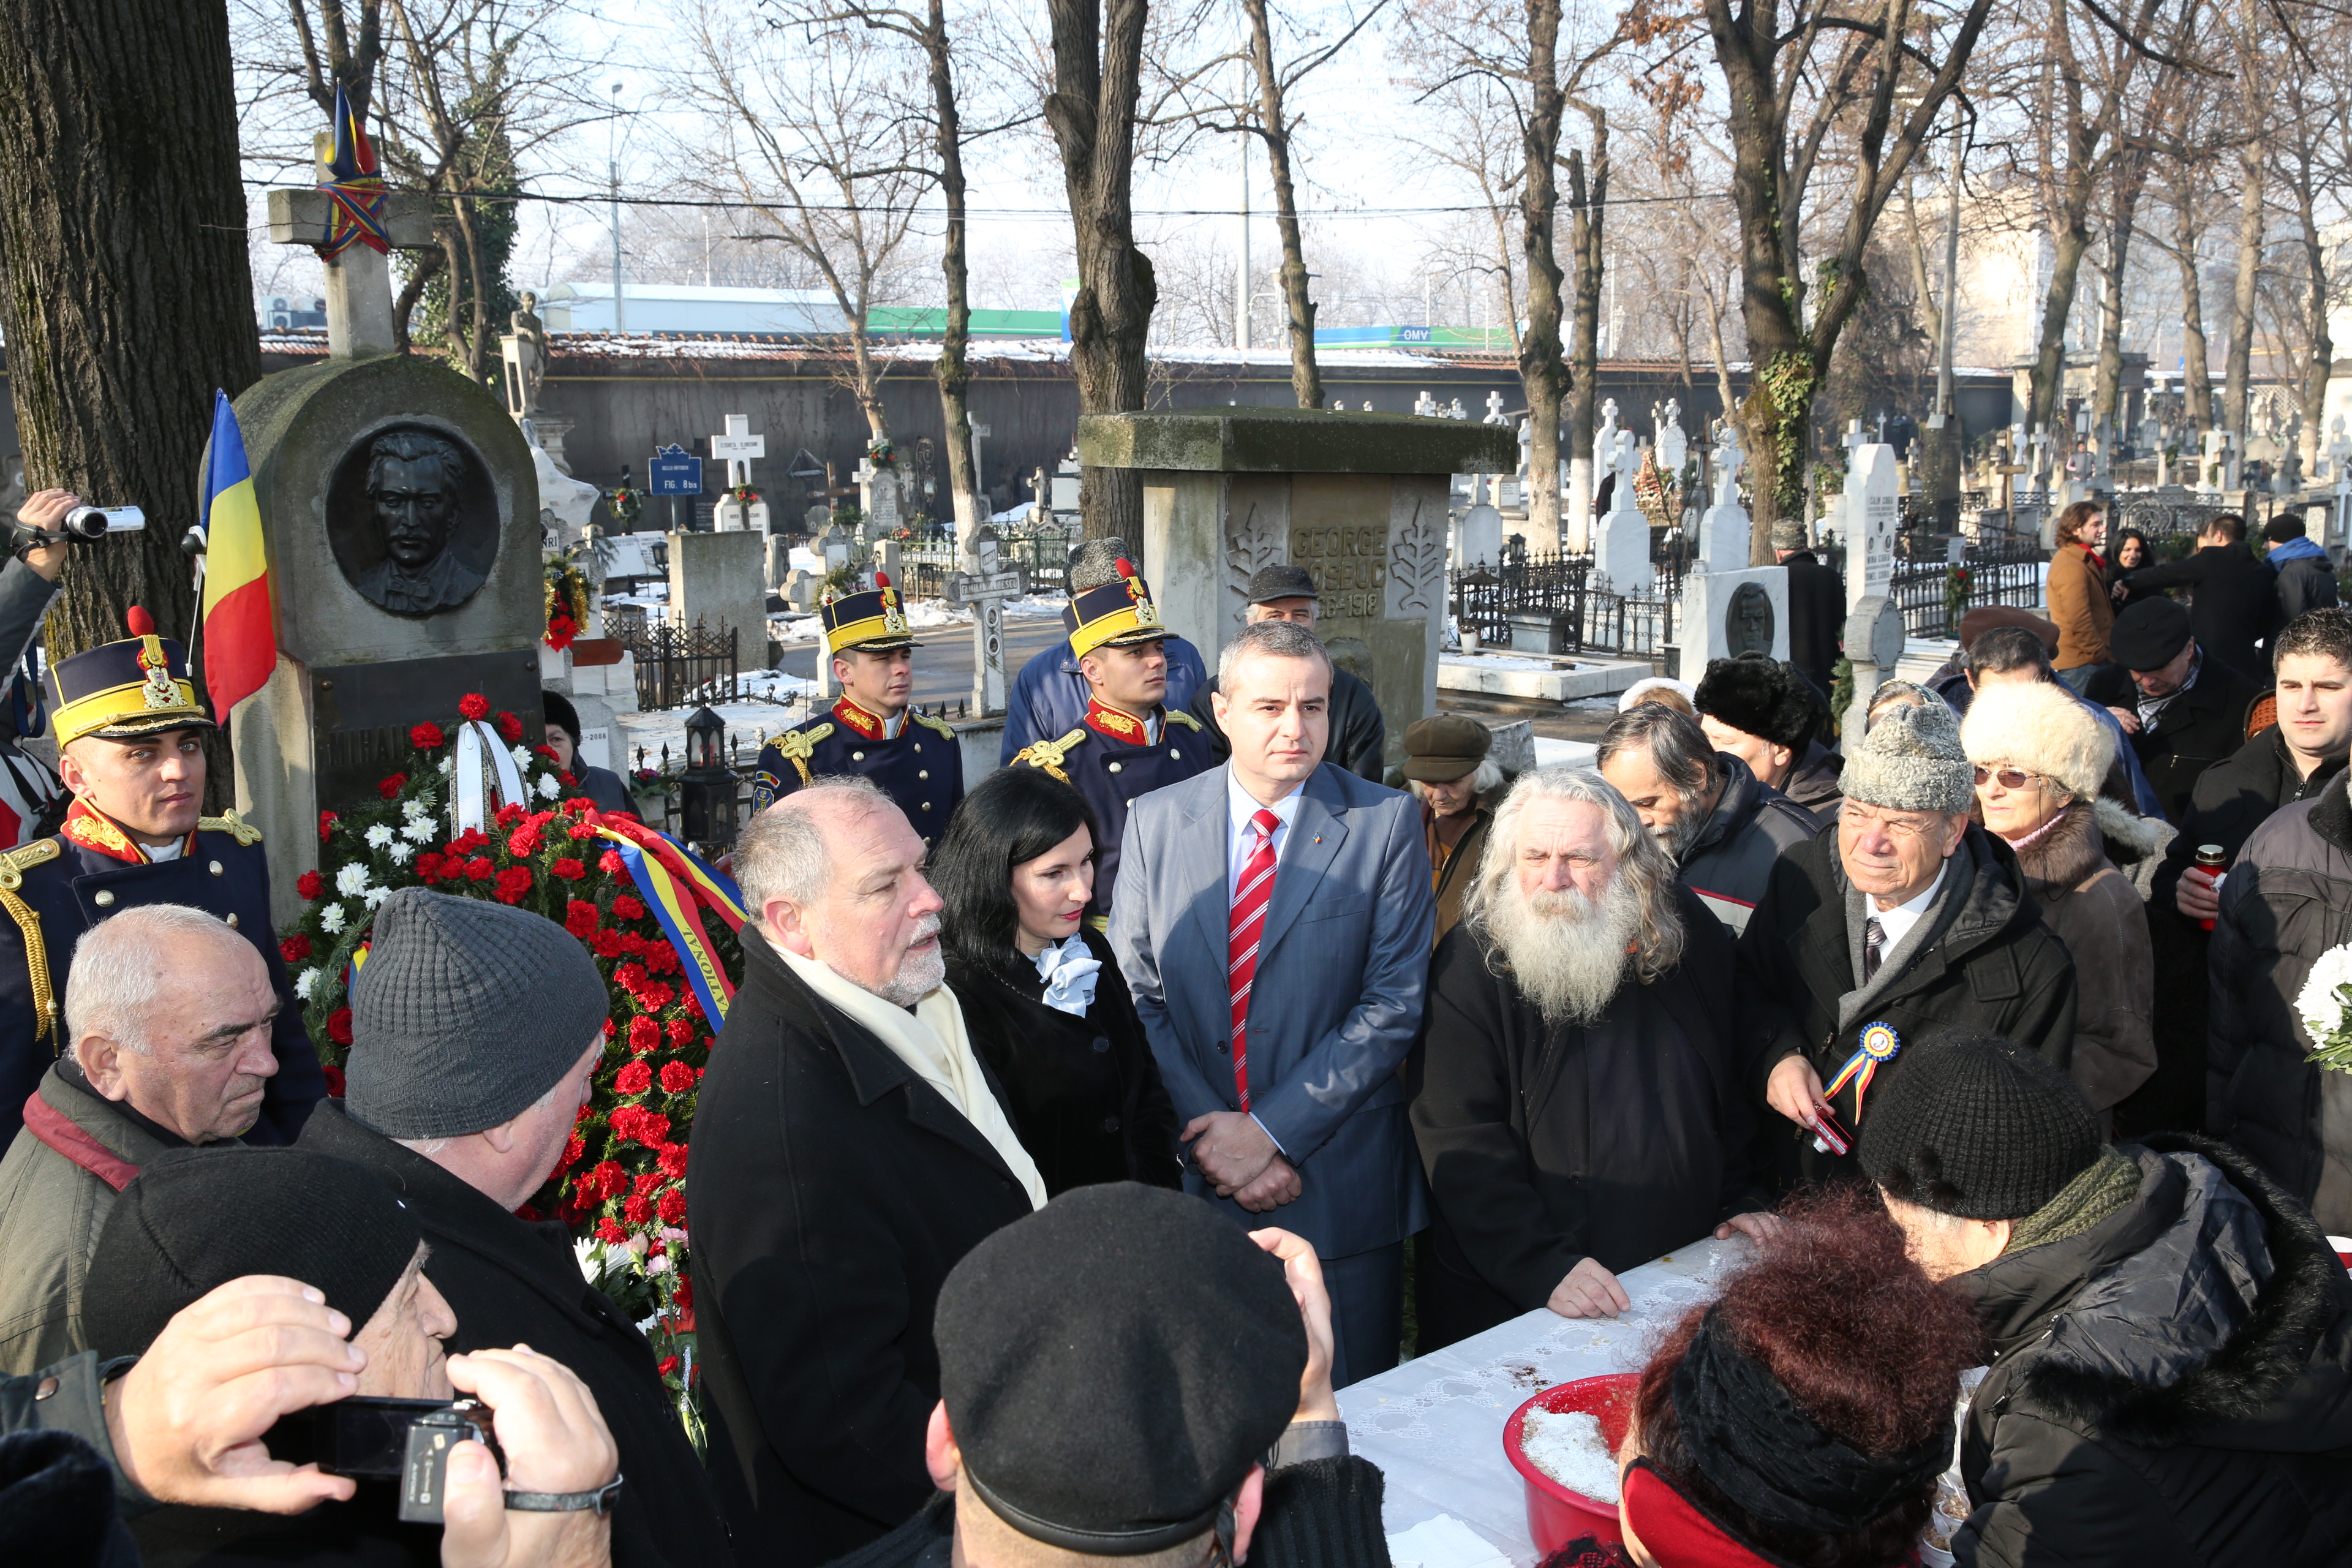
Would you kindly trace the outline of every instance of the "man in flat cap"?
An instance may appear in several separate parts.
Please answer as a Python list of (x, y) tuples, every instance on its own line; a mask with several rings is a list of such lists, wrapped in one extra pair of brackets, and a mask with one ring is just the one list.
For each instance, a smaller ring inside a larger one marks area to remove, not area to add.
[(1933, 1027), (1959, 1026), (1995, 1031), (2032, 1049), (2063, 1071), (2071, 1060), (2076, 1008), (2074, 960), (2042, 921), (2014, 855), (1971, 821), (1975, 780), (1951, 709), (1929, 692), (1916, 704), (1895, 702), (1874, 721), (1840, 775), (1843, 803), (1835, 829), (1783, 854), (1739, 942), (1740, 1007), (1758, 1044), (1748, 1091), (1790, 1125), (1764, 1134), (1763, 1151), (1780, 1181), (1853, 1175), (1852, 1134), (1866, 1123), (1885, 1085), (1903, 1073), (1905, 1044)]
[(399, 1196), (432, 1248), (425, 1269), (457, 1319), (446, 1343), (456, 1352), (525, 1342), (570, 1367), (593, 1391), (633, 1483), (614, 1510), (613, 1560), (626, 1568), (730, 1561), (730, 1550), (717, 1496), (671, 1405), (650, 1348), (629, 1319), (581, 1277), (566, 1226), (516, 1216), (556, 1167), (605, 1049), (606, 989), (585, 947), (555, 923), (525, 910), (409, 887), (392, 893), (375, 917), (369, 959), (354, 984), (346, 1098), (324, 1101), (306, 1125), (300, 1145), (368, 1169)]
[(1242, 1234), (1192, 1198), (1127, 1182), (1076, 1189), (977, 1246), (947, 1279), (935, 1323), (943, 1394), (930, 1416), (925, 1456), (937, 1493), (910, 1521), (853, 1559), (860, 1568), (1013, 1568), (1149, 1558), (1151, 1563), (1248, 1562), (1257, 1568), (1384, 1561), (1378, 1469), (1350, 1454), (1331, 1385), (1328, 1306), (1314, 1249), (1279, 1228)]
[(826, 600), (820, 608), (833, 676), (842, 693), (832, 707), (780, 733), (763, 747), (754, 771), (752, 811), (754, 815), (821, 775), (851, 775), (869, 778), (897, 803), (927, 845), (935, 843), (964, 790), (961, 754), (953, 728), (943, 721), (911, 711), (913, 637), (896, 588), (878, 572), (877, 588)]
[(1492, 733), (1486, 724), (1463, 715), (1441, 714), (1415, 721), (1405, 731), (1403, 772), (1409, 792), (1422, 802), (1425, 841), (1432, 864), (1436, 918), (1433, 942), (1439, 941), (1461, 919), (1465, 899), (1475, 875), (1496, 800), (1505, 783), (1498, 766), (1491, 758)]
[[(1372, 783), (1385, 783), (1385, 722), (1373, 692), (1361, 679), (1333, 664), (1328, 736), (1324, 759)], [(1273, 564), (1257, 571), (1248, 586), (1247, 624), (1283, 619), (1313, 630), (1319, 612), (1319, 592), (1308, 569), (1292, 564)], [(1191, 710), (1209, 732), (1216, 759), (1222, 761), (1232, 749), (1216, 721), (1213, 700), (1219, 685), (1213, 676), (1192, 700)]]
[[(1016, 675), (1010, 692), (1000, 765), (1010, 765), (1021, 751), (1042, 741), (1053, 741), (1084, 721), (1092, 690), (1082, 668), (1080, 652), (1066, 639), (1037, 653)], [(1067, 570), (1068, 593), (1073, 604), (1085, 594), (1122, 581), (1121, 561), (1133, 563), (1138, 557), (1122, 538), (1087, 541), (1072, 552)], [(1186, 639), (1171, 632), (1165, 638), (1167, 689), (1163, 700), (1171, 709), (1184, 710), (1209, 676), (1199, 650)]]
[(159, 636), (151, 616), (134, 605), (126, 616), (131, 636), (56, 661), (43, 676), (63, 782), (75, 796), (60, 832), (0, 856), (0, 1141), (16, 1132), (27, 1097), (68, 1045), (61, 1009), (78, 938), (100, 921), (137, 905), (170, 903), (205, 910), (241, 932), (260, 955), (279, 1004), (269, 1038), (278, 1071), (268, 1079), (248, 1142), (290, 1142), (326, 1087), (270, 923), (269, 871), (259, 833), (231, 810), (217, 818), (201, 816), (207, 774), (203, 735), (217, 727), (194, 693), (182, 644)]
[(2190, 610), (2172, 600), (2158, 596), (2132, 605), (2117, 616), (2111, 635), (2111, 664), (2086, 682), (2084, 696), (2107, 707), (2126, 731), (2168, 820), (2180, 824), (2189, 814), (2197, 780), (2208, 767), (2237, 752), (2245, 742), (2248, 711), (2261, 689), (2247, 674), (2209, 655), (2193, 636)]

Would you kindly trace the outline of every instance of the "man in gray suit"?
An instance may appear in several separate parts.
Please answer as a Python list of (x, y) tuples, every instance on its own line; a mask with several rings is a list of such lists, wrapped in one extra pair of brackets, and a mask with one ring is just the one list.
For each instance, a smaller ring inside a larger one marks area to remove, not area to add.
[(1263, 621), (1243, 629), (1220, 658), (1216, 717), (1233, 749), (1224, 766), (1137, 798), (1130, 810), (1110, 937), (1183, 1128), (1189, 1191), (1223, 1201), (1236, 1221), (1254, 1226), (1279, 1207), (1279, 1223), (1315, 1245), (1333, 1299), (1335, 1385), (1354, 1382), (1394, 1365), (1401, 1338), (1402, 1240), (1425, 1224), (1426, 1199), (1397, 1070), (1420, 1026), (1433, 916), (1431, 871), (1416, 801), (1324, 763), (1332, 666), (1312, 632), (1286, 621)]

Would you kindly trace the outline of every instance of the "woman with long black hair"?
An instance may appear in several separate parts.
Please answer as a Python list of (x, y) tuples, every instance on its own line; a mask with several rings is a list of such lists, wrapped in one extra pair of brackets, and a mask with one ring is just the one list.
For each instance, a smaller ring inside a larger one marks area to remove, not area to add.
[(1093, 890), (1097, 833), (1090, 808), (1076, 790), (1039, 770), (1007, 767), (992, 774), (964, 797), (935, 851), (929, 879), (946, 903), (941, 918), (949, 983), (960, 1002), (972, 1046), (999, 1079), (1005, 1109), (1051, 1195), (1082, 1185), (1129, 1179), (1171, 1188), (1181, 1183), (1174, 1111), (1108, 940), (1082, 920)]

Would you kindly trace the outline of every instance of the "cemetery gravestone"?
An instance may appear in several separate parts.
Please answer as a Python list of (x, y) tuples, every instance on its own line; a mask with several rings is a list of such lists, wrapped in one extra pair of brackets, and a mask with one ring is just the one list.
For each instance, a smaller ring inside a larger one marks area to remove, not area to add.
[(698, 624), (707, 631), (722, 635), (730, 628), (736, 631), (739, 668), (747, 671), (767, 667), (766, 590), (761, 571), (767, 542), (757, 533), (740, 531), (678, 533), (668, 536), (669, 611), (680, 630), (691, 630)]
[(1620, 595), (1646, 594), (1655, 582), (1650, 558), (1650, 523), (1639, 508), (1634, 483), (1638, 464), (1633, 434), (1619, 429), (1610, 464), (1615, 476), (1612, 510), (1602, 519), (1595, 537), (1592, 571), (1607, 579), (1609, 592)]
[(1896, 459), (1892, 447), (1877, 443), (1862, 443), (1852, 447), (1842, 509), (1847, 549), (1846, 584), (1849, 612), (1858, 608), (1865, 598), (1889, 596), (1899, 516), (1896, 484)]
[(1452, 562), (1456, 571), (1466, 571), (1481, 563), (1491, 566), (1499, 563), (1504, 537), (1502, 514), (1494, 508), (1482, 503), (1471, 506), (1460, 517), (1456, 524), (1456, 536)]
[(1752, 567), (1748, 563), (1752, 521), (1738, 501), (1737, 475), (1744, 461), (1731, 422), (1724, 421), (1715, 453), (1716, 501), (1701, 522), (1701, 552), (1685, 581), (1671, 673), (1695, 683), (1711, 660), (1753, 650), (1780, 660), (1788, 658), (1790, 618), (1787, 569), (1780, 566)]

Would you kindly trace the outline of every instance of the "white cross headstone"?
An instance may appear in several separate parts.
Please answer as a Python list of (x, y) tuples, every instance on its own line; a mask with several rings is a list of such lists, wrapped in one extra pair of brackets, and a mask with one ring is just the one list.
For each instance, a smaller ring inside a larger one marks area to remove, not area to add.
[(1435, 402), (1425, 389), (1422, 389), (1418, 394), (1412, 411), (1416, 416), (1425, 417), (1435, 417), (1440, 411)]
[(763, 499), (747, 506), (736, 500), (731, 492), (751, 486), (750, 465), (754, 458), (764, 458), (764, 437), (750, 433), (748, 416), (725, 415), (725, 434), (709, 437), (710, 457), (715, 460), (724, 460), (727, 466), (727, 492), (714, 507), (714, 529), (719, 531), (751, 531), (766, 535), (769, 531), (769, 510)]
[(1639, 509), (1634, 485), (1640, 459), (1633, 432), (1617, 430), (1609, 459), (1615, 479), (1610, 512), (1603, 517), (1595, 536), (1593, 571), (1608, 578), (1609, 591), (1621, 595), (1646, 594), (1654, 583), (1650, 558), (1650, 533), (1648, 519)]
[(2342, 479), (2347, 463), (2352, 463), (2352, 436), (2347, 436), (2346, 417), (2339, 414), (2331, 420), (2330, 437), (2324, 451), (2326, 464), (2326, 478)]
[(1601, 423), (1594, 432), (1593, 462), (1596, 470), (1608, 467), (1612, 460), (1618, 432), (1618, 406), (1614, 398), (1603, 400)]
[(1869, 597), (1889, 595), (1899, 519), (1897, 463), (1892, 446), (1865, 440), (1852, 442), (1842, 507), (1846, 549), (1847, 605), (1850, 613)]
[(1486, 401), (1487, 414), (1483, 423), (1489, 425), (1504, 425), (1507, 423), (1504, 416), (1504, 398), (1500, 391), (1489, 391)]
[(1455, 396), (1451, 402), (1446, 416), (1455, 420), (1466, 420), (1467, 413), (1459, 396)]
[(1532, 444), (1531, 425), (1529, 419), (1523, 417), (1518, 422), (1517, 437), (1519, 452), (1517, 474), (1522, 479), (1528, 474)]
[[(354, 359), (391, 353), (395, 346), (388, 257), (362, 242), (352, 244), (325, 265), (329, 353), (331, 359)], [(331, 203), (326, 192), (315, 189), (273, 189), (267, 194), (270, 237), (276, 243), (317, 247), (328, 240)], [(389, 243), (398, 248), (425, 248), (436, 245), (432, 197), (428, 193), (395, 191), (385, 195), (383, 220)], [(331, 179), (332, 133), (314, 139), (315, 178), (321, 184)]]
[(1687, 437), (1680, 425), (1679, 401), (1670, 398), (1664, 405), (1663, 416), (1655, 425), (1655, 446), (1660, 468), (1668, 484), (1677, 483), (1687, 458)]
[(1739, 570), (1749, 564), (1751, 519), (1738, 500), (1738, 472), (1746, 460), (1738, 444), (1735, 421), (1722, 420), (1713, 457), (1715, 479), (1715, 502), (1703, 516), (1700, 528), (1700, 568), (1709, 573)]
[(2223, 488), (2224, 457), (2229, 438), (2223, 431), (2210, 428), (2202, 434), (2198, 490), (2202, 494), (2214, 494)]

